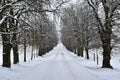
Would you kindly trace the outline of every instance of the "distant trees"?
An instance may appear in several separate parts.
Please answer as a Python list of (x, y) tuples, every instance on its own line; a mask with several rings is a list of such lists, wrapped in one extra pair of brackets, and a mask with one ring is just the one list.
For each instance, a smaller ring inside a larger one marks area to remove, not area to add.
[[(45, 54), (47, 52), (51, 50), (52, 50), (53, 47), (57, 45), (58, 41), (57, 34), (56, 36), (55, 24), (51, 21), (49, 19), (46, 15), (45, 13), (40, 15), (38, 16), (40, 17), (34, 17), (34, 18), (31, 22), (32, 25), (35, 26), (35, 32), (36, 32), (38, 33), (33, 33), (36, 38), (33, 39), (33, 40), (34, 42), (34, 45), (38, 47), (39, 51), (38, 55), (41, 56)], [(34, 40), (38, 40), (36, 41), (35, 42)]]
[[(26, 61), (26, 47), (29, 46), (27, 45), (32, 46), (31, 59), (32, 61), (33, 57), (40, 55), (39, 56), (45, 55), (44, 54), (47, 52), (51, 50), (52, 50), (53, 47), (57, 45), (57, 41), (58, 41), (57, 37), (54, 23), (50, 20), (46, 14), (47, 13), (32, 13), (34, 14), (29, 14), (30, 16), (26, 16), (24, 20), (28, 21), (28, 22), (31, 26), (25, 28), (25, 26), (22, 30), (20, 34), (20, 43), (24, 45), (24, 61)], [(37, 51), (35, 54), (34, 51), (37, 50)], [(33, 17), (30, 17), (31, 15)]]
[(78, 56), (82, 56), (83, 58), (83, 50), (87, 51), (86, 52), (86, 58), (89, 59), (89, 52), (88, 54), (90, 47), (90, 42), (94, 41), (94, 38), (99, 35), (94, 34), (97, 33), (97, 30), (95, 22), (94, 24), (95, 20), (93, 15), (92, 17), (93, 12), (92, 11), (89, 7), (88, 5), (84, 4), (79, 4), (75, 5), (71, 5), (70, 7), (63, 9), (63, 14), (61, 18), (61, 23), (63, 27), (62, 30), (63, 35), (62, 36), (62, 41), (67, 48), (72, 51), (76, 53), (77, 53)]

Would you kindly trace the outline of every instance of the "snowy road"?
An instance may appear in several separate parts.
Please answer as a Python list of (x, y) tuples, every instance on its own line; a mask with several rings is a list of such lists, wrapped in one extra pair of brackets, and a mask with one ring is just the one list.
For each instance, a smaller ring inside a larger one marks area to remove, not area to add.
[(61, 49), (59, 51), (59, 47), (63, 45), (59, 45), (53, 52), (52, 54), (52, 52), (49, 54), (45, 56), (44, 57), (44, 58), (40, 64), (38, 64), (32, 68), (27, 72), (15, 78), (14, 80), (104, 80), (100, 78), (99, 78), (90, 72), (89, 69), (88, 69), (85, 67), (79, 64), (79, 62), (75, 57), (77, 56), (72, 55), (69, 51)]

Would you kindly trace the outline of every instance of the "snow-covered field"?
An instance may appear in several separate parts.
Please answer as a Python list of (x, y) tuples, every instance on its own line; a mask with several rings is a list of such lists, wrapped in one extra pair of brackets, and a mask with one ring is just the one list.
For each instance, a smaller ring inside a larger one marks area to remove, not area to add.
[[(53, 50), (42, 57), (38, 57), (32, 61), (28, 58), (28, 62), (24, 63), (23, 60), (23, 56), (21, 53), (20, 58), (20, 63), (16, 65), (12, 65), (12, 67), (11, 69), (0, 67), (0, 80), (119, 80), (120, 70), (120, 64), (119, 59), (120, 59), (119, 55), (117, 56), (112, 56), (112, 58), (111, 63), (114, 68), (115, 69), (109, 69), (103, 68), (105, 69), (99, 68), (101, 67), (102, 57), (103, 56), (99, 55), (99, 65), (96, 64), (96, 61), (93, 61), (93, 53), (95, 52), (94, 50), (90, 51), (91, 53), (90, 57), (92, 58), (90, 60), (86, 60), (85, 58), (78, 57), (74, 54), (66, 50), (64, 46), (60, 43), (59, 42), (58, 46), (53, 49)], [(30, 54), (29, 51), (30, 52), (28, 47), (28, 53), (28, 54)], [(1, 54), (0, 56), (0, 59), (1, 60)], [(29, 57), (31, 55), (29, 55), (28, 56)], [(0, 64), (1, 66), (1, 61)]]

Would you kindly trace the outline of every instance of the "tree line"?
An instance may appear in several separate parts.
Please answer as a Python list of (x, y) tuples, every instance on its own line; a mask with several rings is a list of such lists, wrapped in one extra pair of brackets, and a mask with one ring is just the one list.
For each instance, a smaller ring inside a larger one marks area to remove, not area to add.
[(62, 37), (62, 41), (64, 45), (65, 45), (67, 49), (75, 53), (79, 56), (82, 56), (83, 58), (83, 53), (84, 49), (86, 53), (86, 58), (89, 59), (89, 49), (93, 48), (97, 48), (102, 47), (103, 51), (103, 57), (102, 68), (113, 68), (110, 63), (111, 55), (111, 51), (113, 47), (112, 45), (113, 45), (112, 41), (114, 40), (115, 41), (117, 37), (113, 32), (114, 27), (115, 27), (119, 28), (119, 24), (120, 8), (120, 1), (118, 0), (85, 0), (81, 3), (79, 3), (79, 0), (78, 0), (76, 4), (70, 5), (70, 7), (64, 8), (62, 9), (63, 13), (62, 15), (61, 13), (61, 24), (63, 27), (61, 31), (63, 33)]
[[(60, 1), (56, 0), (0, 0), (0, 32), (2, 40), (3, 52), (3, 62), (1, 66), (10, 68), (11, 66), (11, 56), (10, 58), (11, 53), (11, 49), (13, 49), (13, 63), (15, 64), (19, 63), (19, 45), (23, 45), (24, 47), (24, 60), (26, 63), (26, 50), (27, 46), (32, 46), (31, 59), (32, 61), (34, 54), (34, 50), (37, 50), (37, 55), (41, 56), (47, 52), (49, 52), (53, 47), (57, 45), (57, 39), (58, 39), (56, 34), (55, 25), (53, 21), (49, 19), (47, 12), (55, 12), (67, 1), (59, 0)], [(53, 4), (54, 2), (54, 6)]]

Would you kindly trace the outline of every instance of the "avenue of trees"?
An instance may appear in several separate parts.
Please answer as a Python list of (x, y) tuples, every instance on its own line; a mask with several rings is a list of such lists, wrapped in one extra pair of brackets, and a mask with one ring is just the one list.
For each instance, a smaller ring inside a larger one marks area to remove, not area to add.
[(19, 45), (23, 45), (24, 49), (24, 60), (26, 63), (26, 52), (27, 46), (31, 46), (32, 48), (31, 56), (31, 60), (36, 56), (41, 56), (53, 49), (53, 47), (57, 45), (58, 43), (58, 39), (56, 29), (56, 24), (54, 20), (50, 19), (49, 13), (53, 14), (57, 14), (57, 17), (60, 18), (60, 26), (62, 26), (61, 33), (62, 34), (61, 39), (62, 43), (64, 44), (67, 49), (73, 52), (79, 56), (84, 57), (84, 50), (85, 52), (85, 56), (88, 60), (89, 58), (89, 49), (102, 47), (103, 51), (103, 59), (102, 68), (113, 68), (111, 64), (110, 63), (111, 56), (111, 52), (116, 39), (118, 43), (119, 41), (118, 36), (117, 36), (113, 33), (115, 32), (115, 28), (118, 29), (120, 24), (119, 22), (120, 18), (120, 0), (83, 0), (83, 2), (80, 2), (80, 0), (77, 0), (77, 4), (72, 4), (69, 6), (60, 7), (64, 4), (70, 1), (71, 0), (0, 0), (0, 30), (1, 40), (3, 48), (3, 53), (2, 51), (3, 57), (3, 62), (2, 66), (10, 68), (11, 66), (11, 48), (13, 51), (13, 63), (15, 64), (19, 63)]
[(113, 47), (113, 43), (112, 42), (116, 36), (114, 35), (113, 31), (114, 27), (120, 28), (119, 27), (119, 22), (118, 22), (120, 18), (120, 0), (84, 0), (83, 3), (79, 3), (79, 0), (77, 2), (77, 4), (73, 5), (69, 5), (71, 6), (63, 9), (63, 13), (61, 16), (61, 24), (63, 27), (61, 32), (63, 33), (62, 37), (62, 41), (64, 45), (65, 45), (67, 49), (75, 53), (79, 56), (82, 56), (83, 58), (83, 50), (85, 50), (86, 54), (86, 58), (89, 59), (89, 53), (88, 53), (90, 48), (97, 48), (102, 47), (103, 49), (103, 59), (102, 68), (113, 68), (111, 64), (110, 63), (111, 55), (111, 51)]
[(3, 53), (0, 54), (3, 54), (3, 62), (2, 66), (5, 67), (11, 67), (11, 56), (10, 58), (11, 52), (11, 48), (13, 51), (13, 63), (15, 64), (19, 63), (19, 45), (23, 45), (24, 47), (24, 61), (26, 61), (26, 49), (28, 45), (31, 46), (32, 46), (31, 59), (32, 61), (34, 54), (34, 50), (37, 50), (37, 55), (41, 56), (52, 49), (53, 47), (57, 45), (58, 42), (55, 28), (55, 25), (53, 21), (48, 18), (47, 12), (48, 12), (52, 13), (57, 11), (62, 5), (63, 4), (67, 2), (62, 0), (57, 1), (59, 0), (0, 0), (0, 31), (3, 48)]

